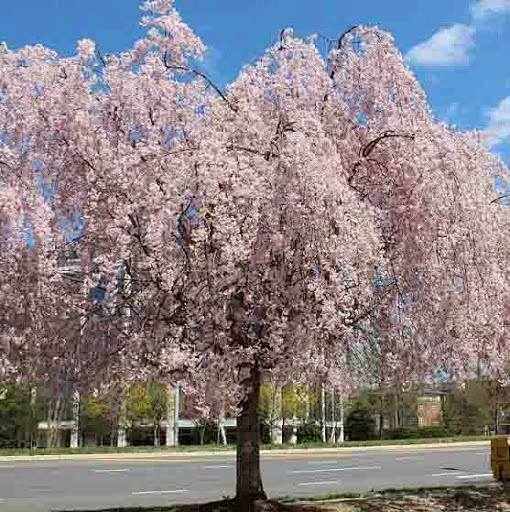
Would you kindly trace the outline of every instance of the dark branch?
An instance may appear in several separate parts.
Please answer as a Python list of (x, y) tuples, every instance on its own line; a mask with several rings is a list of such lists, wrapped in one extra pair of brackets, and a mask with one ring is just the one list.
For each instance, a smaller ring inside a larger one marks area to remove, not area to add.
[(409, 139), (414, 140), (414, 135), (397, 134), (392, 131), (386, 131), (381, 135), (364, 146), (360, 151), (360, 156), (367, 158), (370, 154), (381, 141), (390, 138), (405, 138)]
[(358, 25), (354, 25), (349, 29), (344, 32), (338, 39), (337, 45), (337, 49), (341, 49), (342, 44), (344, 39), (347, 35), (355, 30), (360, 27)]
[(204, 79), (218, 94), (222, 99), (226, 102), (230, 109), (237, 113), (238, 112), (238, 108), (232, 104), (218, 86), (215, 85), (212, 81), (206, 74), (195, 69), (184, 66), (173, 64), (168, 64), (168, 55), (169, 54), (165, 53), (164, 58), (164, 64), (167, 69), (177, 70), (191, 73)]
[(510, 194), (504, 194), (491, 201), (490, 204), (492, 204), (496, 203), (502, 199), (504, 199), (510, 196)]

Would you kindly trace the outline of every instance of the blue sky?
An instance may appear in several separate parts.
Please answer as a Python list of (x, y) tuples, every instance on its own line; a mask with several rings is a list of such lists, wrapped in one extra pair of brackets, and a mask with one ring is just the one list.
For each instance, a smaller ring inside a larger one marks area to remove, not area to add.
[[(301, 0), (177, 0), (176, 4), (184, 18), (210, 48), (205, 65), (210, 75), (222, 86), (234, 79), (242, 65), (260, 56), (266, 47), (276, 40), (281, 29), (290, 26), (301, 36), (316, 32), (333, 37), (355, 24), (377, 24), (393, 33), (400, 50), (408, 56), (410, 64), (426, 91), (436, 116), (464, 130), (489, 128), (496, 134), (492, 140), (493, 150), (501, 153), (508, 162), (509, 146), (504, 140), (510, 138), (510, 66), (508, 55), (510, 44), (510, 0), (326, 0), (307, 1)], [(75, 41), (86, 36), (95, 40), (103, 53), (117, 52), (127, 48), (143, 33), (138, 26), (139, 13), (137, 0), (3, 0), (4, 5), (0, 19), (0, 41), (4, 39), (11, 48), (40, 42), (65, 54), (73, 54)]]

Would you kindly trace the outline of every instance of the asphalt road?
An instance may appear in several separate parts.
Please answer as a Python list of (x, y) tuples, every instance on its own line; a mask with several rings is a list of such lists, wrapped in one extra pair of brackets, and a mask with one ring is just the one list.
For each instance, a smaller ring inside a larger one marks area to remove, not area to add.
[[(91, 509), (119, 506), (147, 506), (208, 501), (234, 495), (235, 470), (233, 457), (229, 455), (184, 460), (150, 459), (39, 461), (0, 462), (0, 512), (44, 512), (60, 510)], [(490, 482), (490, 447), (463, 447), (420, 449), (406, 448), (401, 451), (381, 451), (317, 454), (262, 455), (262, 468), (265, 490), (271, 497), (324, 495), (329, 493), (405, 487), (420, 485), (448, 485)]]

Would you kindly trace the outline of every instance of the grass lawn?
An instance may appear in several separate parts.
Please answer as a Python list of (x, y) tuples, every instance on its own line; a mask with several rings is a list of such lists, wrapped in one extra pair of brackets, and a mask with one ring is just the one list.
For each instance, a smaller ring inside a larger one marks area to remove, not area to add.
[[(209, 445), (182, 445), (175, 447), (159, 446), (161, 447), (146, 446), (121, 448), (104, 446), (100, 447), (68, 448), (53, 448), (49, 449), (39, 448), (32, 449), (0, 448), (0, 456), (35, 455), (91, 454), (112, 453), (175, 453), (209, 451), (231, 451), (235, 450), (235, 445)], [(261, 446), (262, 451), (289, 449), (323, 449), (345, 447), (386, 446), (393, 446), (436, 443), (450, 443), (476, 441), (489, 441), (492, 437), (480, 436), (459, 436), (452, 438), (438, 438), (416, 439), (392, 440), (352, 441), (334, 444), (324, 444), (320, 442), (312, 442), (296, 444), (274, 445), (265, 444)]]

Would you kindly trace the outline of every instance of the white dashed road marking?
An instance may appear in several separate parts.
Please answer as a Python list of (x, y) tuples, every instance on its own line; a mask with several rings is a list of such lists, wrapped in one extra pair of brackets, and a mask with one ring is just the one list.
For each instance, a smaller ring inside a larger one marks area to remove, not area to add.
[(172, 494), (183, 493), (188, 492), (188, 491), (184, 489), (179, 489), (181, 490), (168, 490), (152, 491), (148, 491), (132, 492), (132, 495), (140, 495), (159, 494)]
[(458, 475), (458, 472), (454, 473), (450, 471), (450, 472), (441, 473), (437, 473), (428, 475), (427, 476), (433, 477), (450, 476), (454, 476)]
[(457, 476), (458, 479), (478, 479), (490, 477), (493, 477), (492, 473), (487, 473), (485, 474), (479, 474), (469, 475)]
[(130, 470), (128, 469), (94, 469), (93, 472), (98, 473), (102, 473), (119, 472), (127, 472)]
[(323, 485), (334, 485), (339, 484), (342, 482), (338, 480), (336, 481), (332, 481), (312, 482), (301, 483), (297, 484), (300, 486), (304, 486)]
[(200, 469), (219, 469), (230, 468), (234, 468), (234, 465), (213, 465), (211, 466), (204, 466)]
[(308, 461), (307, 463), (311, 465), (335, 465), (339, 464), (339, 461)]
[(383, 466), (368, 466), (364, 467), (358, 467), (336, 468), (325, 469), (309, 470), (296, 470), (287, 472), (287, 474), (300, 474), (309, 473), (332, 472), (349, 471), (354, 470), (366, 470), (381, 469)]

